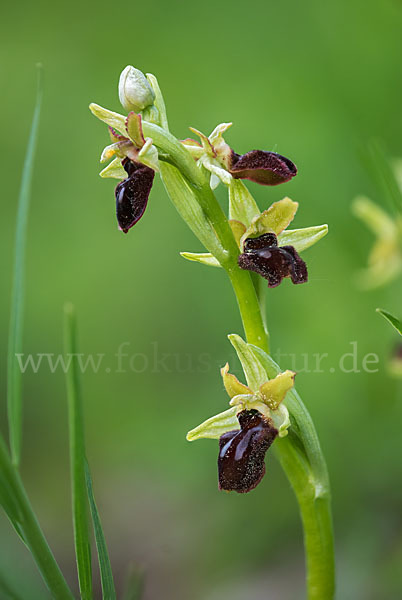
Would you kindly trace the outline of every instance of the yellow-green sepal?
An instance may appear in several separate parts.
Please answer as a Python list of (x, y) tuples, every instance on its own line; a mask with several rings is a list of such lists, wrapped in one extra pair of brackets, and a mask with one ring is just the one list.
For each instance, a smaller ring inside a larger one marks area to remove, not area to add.
[(126, 123), (126, 117), (118, 113), (109, 110), (104, 108), (97, 104), (92, 103), (88, 106), (93, 115), (114, 129), (120, 132), (123, 136), (127, 136)]

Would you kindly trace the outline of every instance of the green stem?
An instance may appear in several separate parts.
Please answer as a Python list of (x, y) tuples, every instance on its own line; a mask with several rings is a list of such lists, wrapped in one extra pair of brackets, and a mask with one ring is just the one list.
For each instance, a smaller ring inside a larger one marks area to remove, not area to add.
[[(294, 394), (289, 409), (295, 421), (296, 433), (277, 441), (274, 446), (276, 454), (293, 488), (298, 501), (303, 525), (307, 572), (307, 584), (308, 600), (332, 600), (334, 596), (334, 561), (331, 507), (328, 474), (325, 462), (311, 418), (298, 396)], [(213, 227), (222, 246), (227, 251), (226, 258), (218, 258), (228, 274), (235, 293), (246, 336), (248, 342), (266, 351), (269, 345), (268, 334), (262, 315), (262, 306), (250, 273), (239, 268), (237, 262), (239, 251), (227, 218), (213, 194), (203, 170), (199, 169), (189, 153), (170, 133), (153, 124), (143, 122), (144, 135), (152, 138), (155, 145), (171, 157), (172, 162), (187, 180), (208, 220)]]
[(17, 470), (12, 464), (3, 439), (0, 439), (0, 480), (1, 486), (7, 495), (7, 502), (5, 508), (10, 520), (32, 554), (46, 584), (54, 599), (59, 600), (73, 600), (73, 596), (46, 541), (29, 501)]

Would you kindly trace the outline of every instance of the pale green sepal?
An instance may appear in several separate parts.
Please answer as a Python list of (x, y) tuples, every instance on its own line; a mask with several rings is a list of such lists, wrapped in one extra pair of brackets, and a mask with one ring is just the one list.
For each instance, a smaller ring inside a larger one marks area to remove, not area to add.
[(221, 267), (219, 261), (210, 253), (199, 253), (181, 252), (180, 255), (184, 258), (190, 261), (198, 262), (207, 266)]
[(245, 185), (241, 180), (232, 178), (229, 188), (229, 219), (238, 221), (244, 224), (246, 228), (249, 227), (253, 219), (261, 213), (253, 197)]
[(260, 362), (255, 356), (249, 347), (249, 346), (241, 337), (236, 334), (230, 334), (228, 337), (235, 350), (242, 365), (243, 369), (248, 385), (253, 392), (257, 392), (259, 388), (267, 379), (266, 373)]
[(395, 237), (398, 233), (397, 225), (385, 211), (379, 206), (366, 197), (357, 197), (352, 204), (352, 212), (365, 223), (370, 230), (374, 233), (376, 237), (382, 237), (386, 238)]
[(236, 415), (239, 407), (235, 406), (208, 419), (198, 426), (187, 433), (186, 439), (189, 441), (193, 441), (197, 439), (204, 438), (218, 439), (225, 433), (229, 431), (240, 429)]
[(111, 162), (101, 171), (99, 175), (103, 178), (113, 178), (121, 180), (127, 178), (127, 174), (123, 167), (119, 158), (116, 158)]
[(272, 232), (278, 235), (288, 226), (293, 219), (298, 208), (298, 204), (287, 197), (273, 204), (272, 203), (271, 207), (255, 217), (246, 231), (242, 238), (241, 243), (244, 243), (246, 238), (259, 236), (263, 234)]
[(153, 146), (152, 139), (148, 138), (144, 145), (138, 154), (137, 161), (149, 167), (155, 171), (159, 173), (159, 165), (158, 152), (155, 146)]
[(299, 253), (303, 251), (316, 243), (328, 233), (328, 224), (323, 224), (323, 225), (306, 228), (291, 230), (284, 230), (278, 237), (278, 246), (292, 245)]
[(100, 106), (94, 103), (89, 104), (89, 108), (94, 116), (98, 118), (114, 129), (120, 132), (123, 136), (127, 137), (126, 124), (126, 117), (118, 113), (111, 111)]
[(216, 126), (214, 130), (212, 132), (209, 137), (209, 140), (214, 147), (221, 139), (223, 135), (233, 124), (232, 122), (227, 122), (229, 123), (222, 123)]
[(194, 140), (190, 138), (187, 138), (183, 140), (180, 140), (180, 142), (187, 150), (192, 156), (195, 160), (197, 160), (204, 154), (204, 150), (201, 144)]
[(169, 131), (166, 109), (165, 104), (162, 93), (159, 86), (157, 79), (153, 74), (147, 72), (146, 77), (155, 95), (154, 103), (159, 113), (160, 123), (161, 127), (167, 131)]
[(376, 312), (377, 312), (383, 316), (393, 327), (401, 336), (402, 334), (402, 321), (401, 321), (386, 310), (377, 307)]
[(224, 141), (223, 135), (232, 125), (232, 123), (221, 123), (216, 127), (210, 135), (209, 140), (214, 149), (214, 153), (220, 161), (225, 167), (229, 167), (232, 155), (232, 151), (229, 145)]

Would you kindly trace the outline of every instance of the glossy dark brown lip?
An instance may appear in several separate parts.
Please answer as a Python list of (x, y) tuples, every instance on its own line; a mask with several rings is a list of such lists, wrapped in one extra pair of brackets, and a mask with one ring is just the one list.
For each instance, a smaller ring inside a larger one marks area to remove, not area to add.
[(273, 442), (278, 434), (277, 430), (269, 420), (256, 410), (244, 410), (237, 415), (241, 429), (228, 432), (222, 435), (219, 441), (218, 474), (219, 478), (219, 489), (227, 491), (235, 491), (239, 493), (247, 493), (256, 487), (262, 479), (265, 473), (265, 465), (264, 461), (266, 452)]
[(232, 151), (231, 162), (229, 170), (234, 178), (247, 179), (263, 185), (268, 185), (272, 186), (287, 182), (297, 174), (297, 169), (294, 163), (289, 159), (277, 153), (258, 150), (253, 150), (243, 155), (239, 155)]
[(145, 212), (154, 177), (154, 171), (150, 168), (140, 163), (137, 163), (127, 158), (121, 162), (128, 175), (128, 177), (117, 185), (115, 190), (116, 204), (116, 215), (120, 229), (125, 233), (138, 222)]
[(278, 247), (277, 242), (277, 236), (273, 233), (267, 233), (255, 238), (248, 238), (244, 244), (244, 251), (238, 258), (238, 264), (240, 268), (258, 273), (268, 281), (268, 287), (277, 287), (282, 282), (284, 278), (289, 277), (294, 285), (308, 282), (308, 273), (306, 264), (301, 258), (293, 246), (288, 246)]

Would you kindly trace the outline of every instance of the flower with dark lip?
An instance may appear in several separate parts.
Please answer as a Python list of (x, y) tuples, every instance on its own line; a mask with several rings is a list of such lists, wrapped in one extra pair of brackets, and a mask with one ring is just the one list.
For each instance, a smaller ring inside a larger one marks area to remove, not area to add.
[[(297, 174), (297, 168), (291, 160), (275, 152), (259, 150), (253, 150), (241, 155), (237, 154), (224, 140), (223, 135), (232, 124), (228, 123), (222, 123), (216, 127), (209, 137), (196, 129), (189, 128), (200, 137), (201, 143), (189, 138), (182, 141), (183, 144), (196, 160), (203, 166), (210, 171), (213, 176), (219, 179), (228, 186), (232, 177), (236, 179), (247, 179), (263, 185), (276, 185), (287, 182)], [(211, 187), (216, 187), (217, 183), (211, 180)]]
[(272, 186), (287, 182), (297, 174), (297, 168), (291, 160), (277, 153), (259, 150), (253, 150), (241, 156), (232, 151), (230, 163), (228, 170), (235, 179), (247, 179), (263, 185), (268, 185)]
[(219, 489), (244, 493), (251, 491), (260, 483), (265, 473), (265, 466), (264, 459), (267, 451), (277, 436), (278, 431), (269, 420), (256, 410), (244, 410), (237, 415), (241, 429), (224, 433), (220, 438), (219, 443), (218, 471), (219, 481)]
[(128, 177), (117, 185), (115, 190), (116, 202), (116, 212), (119, 228), (126, 234), (130, 228), (137, 223), (144, 213), (146, 208), (154, 177), (154, 170), (140, 163), (138, 163), (126, 158), (121, 162), (128, 175)]
[(285, 277), (290, 277), (294, 284), (306, 283), (308, 279), (307, 267), (293, 246), (288, 246), (278, 247), (276, 234), (272, 233), (266, 233), (256, 238), (248, 238), (244, 243), (244, 252), (238, 257), (238, 264), (242, 269), (254, 271), (268, 280), (268, 287), (275, 287), (279, 285)]

